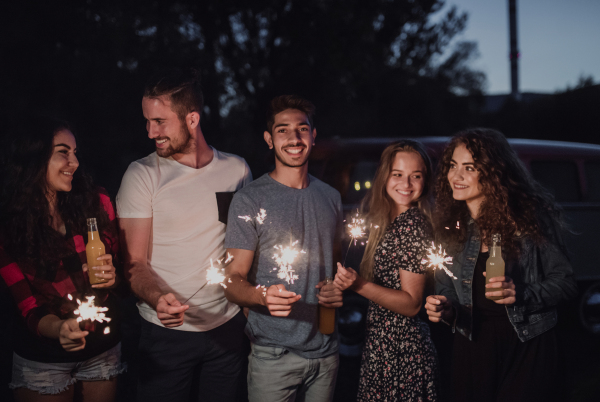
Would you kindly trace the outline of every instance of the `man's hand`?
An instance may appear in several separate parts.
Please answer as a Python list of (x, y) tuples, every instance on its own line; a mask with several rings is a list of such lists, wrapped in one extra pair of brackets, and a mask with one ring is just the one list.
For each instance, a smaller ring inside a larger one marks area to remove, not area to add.
[(84, 349), (86, 342), (85, 337), (90, 333), (87, 331), (80, 331), (79, 323), (75, 318), (71, 318), (63, 321), (60, 325), (59, 332), (59, 341), (61, 345), (66, 351), (71, 352), (80, 350)]
[(316, 288), (320, 290), (317, 296), (320, 305), (330, 308), (335, 308), (342, 307), (343, 303), (343, 296), (342, 292), (339, 288), (335, 286), (333, 282), (327, 284), (325, 280), (316, 285)]
[(273, 285), (267, 288), (264, 298), (264, 304), (268, 309), (272, 316), (282, 317), (286, 317), (291, 313), (292, 305), (301, 299), (301, 295), (296, 295), (296, 293), (286, 290), (284, 284), (279, 284), (277, 285)]
[(170, 293), (159, 296), (156, 308), (157, 316), (163, 325), (168, 328), (176, 327), (182, 325), (184, 320), (184, 312), (189, 309), (189, 305), (182, 305), (175, 297), (172, 293)]
[(439, 295), (433, 295), (427, 297), (425, 307), (430, 321), (435, 322), (441, 322), (439, 321), (451, 322), (453, 319), (453, 315), (452, 304), (445, 296)]
[[(500, 277), (496, 277), (490, 278), (489, 282), (486, 286), (486, 296), (501, 296), (501, 299), (493, 300), (496, 304), (509, 305), (516, 303), (516, 293), (515, 286), (511, 278), (507, 276), (502, 276)], [(486, 272), (483, 272), (483, 275), (486, 276)]]

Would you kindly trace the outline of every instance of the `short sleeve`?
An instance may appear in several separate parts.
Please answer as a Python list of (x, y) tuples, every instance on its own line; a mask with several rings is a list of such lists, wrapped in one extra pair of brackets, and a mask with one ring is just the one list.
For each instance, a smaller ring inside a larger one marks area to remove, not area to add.
[(248, 165), (244, 159), (244, 171), (242, 181), (242, 187), (244, 187), (250, 183), (253, 179), (252, 174)]
[(426, 256), (427, 248), (431, 246), (431, 240), (432, 238), (430, 226), (422, 217), (418, 215), (402, 224), (400, 230), (400, 242), (399, 246), (401, 250), (399, 251), (400, 268), (409, 272), (420, 274), (425, 274), (425, 267), (422, 263), (423, 258)]
[(117, 212), (119, 218), (150, 218), (153, 216), (152, 212), (152, 188), (151, 177), (141, 164), (133, 162), (128, 168), (122, 180), (120, 188), (116, 198)]
[(234, 196), (229, 209), (228, 220), (224, 248), (241, 249), (255, 251), (258, 246), (258, 240), (257, 223), (255, 217), (260, 214), (260, 210), (256, 204), (245, 194), (237, 192)]

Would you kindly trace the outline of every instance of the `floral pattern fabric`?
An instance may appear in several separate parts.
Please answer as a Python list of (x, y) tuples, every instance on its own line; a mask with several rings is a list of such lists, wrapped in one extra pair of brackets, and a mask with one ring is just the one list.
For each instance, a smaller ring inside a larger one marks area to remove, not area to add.
[[(391, 311), (375, 303), (370, 300), (367, 318), (367, 332), (361, 366), (358, 401), (435, 401), (438, 397), (438, 371), (435, 348), (431, 340), (428, 326), (417, 317), (408, 317)], [(421, 261), (431, 243), (432, 236), (431, 226), (417, 208), (411, 208), (394, 219), (375, 253), (374, 276), (374, 283), (391, 289), (401, 290), (400, 269), (419, 274), (425, 274), (425, 269)]]

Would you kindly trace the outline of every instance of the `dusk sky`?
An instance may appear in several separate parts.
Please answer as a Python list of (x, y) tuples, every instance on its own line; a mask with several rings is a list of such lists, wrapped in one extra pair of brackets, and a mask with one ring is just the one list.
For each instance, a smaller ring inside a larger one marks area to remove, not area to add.
[[(595, 84), (600, 81), (600, 0), (517, 0), (518, 45), (521, 54), (520, 63), (520, 88), (522, 92), (546, 92), (551, 93), (575, 85), (581, 75), (593, 76)], [(508, 0), (447, 0), (443, 10), (447, 10), (451, 5), (456, 5), (460, 11), (466, 11), (469, 15), (467, 28), (459, 39), (477, 41), (480, 56), (472, 65), (487, 73), (487, 94), (510, 93), (508, 18)]]

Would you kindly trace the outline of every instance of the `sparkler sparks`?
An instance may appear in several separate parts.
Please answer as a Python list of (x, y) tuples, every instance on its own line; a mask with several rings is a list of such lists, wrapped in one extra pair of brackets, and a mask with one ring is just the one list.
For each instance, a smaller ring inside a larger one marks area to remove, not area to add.
[[(266, 211), (265, 209), (261, 208), (259, 212), (256, 216), (255, 218), (257, 223), (261, 224), (262, 225), (267, 216)], [(246, 221), (246, 222), (250, 222), (253, 218), (248, 215), (243, 215), (245, 216), (239, 216), (237, 217)]]
[[(207, 284), (219, 284), (225, 288), (228, 287), (224, 284), (225, 276), (225, 268), (220, 266), (215, 267), (211, 258), (210, 260), (210, 268), (207, 269), (207, 274), (206, 278), (207, 280)], [(224, 261), (225, 266), (233, 260), (233, 256), (228, 252), (226, 257), (216, 260), (216, 264), (219, 265)]]
[[(225, 266), (231, 262), (235, 258), (229, 253), (226, 254), (228, 255), (215, 261), (217, 266), (213, 265), (213, 261), (214, 260), (210, 259), (210, 268), (207, 269), (206, 274), (206, 283), (205, 283), (189, 297), (181, 304), (185, 304), (201, 290), (207, 285), (211, 285), (218, 284), (225, 288), (228, 287), (224, 284), (225, 278)], [(232, 281), (229, 279), (229, 284)]]
[[(350, 236), (351, 240), (345, 255), (344, 260), (343, 266), (345, 266), (346, 259), (348, 255), (350, 248), (352, 244), (356, 245), (358, 239), (362, 238), (366, 235), (364, 223), (366, 221), (362, 218), (357, 209), (356, 215), (352, 218), (352, 222), (347, 225), (348, 229), (348, 235)], [(364, 246), (364, 241), (360, 243)], [(379, 226), (374, 226), (377, 228)]]
[(364, 223), (364, 219), (359, 216), (361, 215), (357, 212), (355, 216), (356, 217), (352, 217), (352, 223), (348, 223), (348, 233), (356, 246), (357, 239), (361, 238), (366, 234), (365, 229)]
[[(77, 322), (81, 322), (85, 320), (96, 321), (101, 322), (110, 322), (112, 318), (106, 317), (105, 313), (109, 309), (105, 307), (100, 307), (96, 306), (94, 300), (96, 296), (86, 296), (87, 301), (81, 302), (78, 298), (76, 301), (79, 306), (78, 309), (74, 310), (74, 314), (78, 316), (77, 318)], [(73, 301), (73, 298), (69, 293), (68, 298)]]
[(258, 213), (256, 217), (256, 221), (260, 224), (263, 224), (266, 217), (266, 210), (261, 208), (259, 213)]
[(437, 250), (433, 241), (432, 243), (432, 247), (427, 249), (428, 254), (426, 259), (425, 257), (421, 262), (423, 264), (428, 264), (429, 269), (430, 268), (443, 270), (446, 274), (454, 279), (458, 279), (452, 273), (445, 265), (452, 265), (452, 257), (448, 256), (445, 251), (440, 244)]
[(292, 264), (300, 252), (301, 253), (306, 253), (302, 250), (298, 250), (293, 247), (299, 242), (297, 240), (294, 242), (292, 242), (290, 246), (285, 247), (285, 248), (281, 245), (274, 246), (274, 248), (280, 250), (280, 253), (275, 253), (273, 258), (276, 262), (278, 266), (278, 278), (285, 280), (290, 284), (294, 284), (294, 280), (298, 280), (298, 275), (294, 274), (295, 270), (293, 269)]

